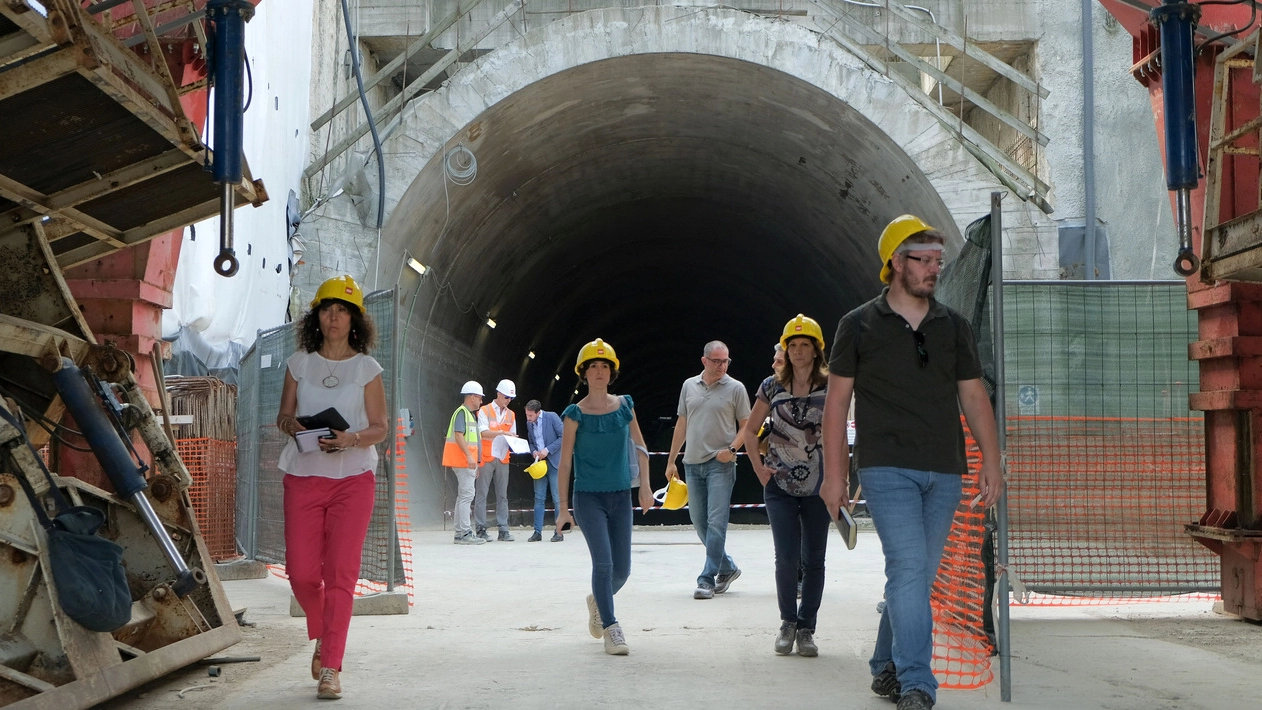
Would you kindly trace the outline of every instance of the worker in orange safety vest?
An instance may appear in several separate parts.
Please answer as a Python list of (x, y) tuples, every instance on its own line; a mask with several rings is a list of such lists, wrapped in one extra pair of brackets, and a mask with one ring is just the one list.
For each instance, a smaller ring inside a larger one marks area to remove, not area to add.
[(508, 407), (516, 395), (515, 385), (511, 380), (503, 379), (497, 384), (495, 400), (481, 407), (478, 414), (479, 433), (481, 437), (482, 453), (482, 465), (477, 480), (473, 512), (476, 536), (489, 542), (491, 538), (486, 529), (487, 500), (490, 487), (494, 485), (497, 498), (496, 507), (496, 520), (499, 541), (514, 541), (508, 529), (508, 500), (509, 452), (507, 448), (501, 458), (492, 457), (493, 445), (499, 436), (517, 436), (515, 413)]

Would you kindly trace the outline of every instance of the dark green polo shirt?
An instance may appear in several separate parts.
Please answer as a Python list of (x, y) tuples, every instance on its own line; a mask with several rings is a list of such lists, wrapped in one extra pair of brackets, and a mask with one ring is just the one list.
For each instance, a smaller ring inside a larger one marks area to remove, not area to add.
[(915, 332), (903, 317), (891, 309), (886, 299), (888, 287), (881, 295), (844, 316), (838, 326), (829, 365), (830, 373), (855, 379), (856, 458), (859, 467), (887, 466), (957, 474), (966, 473), (967, 465), (958, 398), (958, 382), (982, 377), (982, 369), (972, 328), (961, 314), (933, 300), (918, 330), (924, 336), (925, 366), (917, 349)]

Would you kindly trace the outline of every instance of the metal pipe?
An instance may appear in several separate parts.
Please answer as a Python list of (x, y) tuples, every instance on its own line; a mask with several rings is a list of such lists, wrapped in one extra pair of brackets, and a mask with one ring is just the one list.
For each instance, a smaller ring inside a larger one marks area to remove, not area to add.
[(1192, 246), (1191, 189), (1185, 187), (1176, 190), (1176, 219), (1178, 232), (1179, 248), (1174, 265), (1174, 269), (1177, 274), (1184, 277), (1190, 276), (1198, 271), (1200, 267), (1199, 257), (1194, 253)]
[(1095, 111), (1094, 88), (1094, 60), (1092, 16), (1095, 0), (1081, 0), (1081, 37), (1083, 56), (1083, 134), (1082, 149), (1084, 173), (1085, 226), (1084, 233), (1086, 256), (1086, 280), (1096, 280), (1098, 272), (1096, 261), (1097, 240), (1096, 225), (1096, 194), (1094, 160), (1094, 115)]
[[(1004, 361), (1004, 323), (1002, 223), (1001, 203), (1004, 193), (991, 192), (991, 235), (992, 265), (991, 269), (993, 354), (995, 365), (995, 413), (1001, 472), (1006, 483), (1007, 477), (1006, 452), (1006, 387)], [(1006, 570), (1009, 563), (1009, 541), (1008, 496), (1006, 491), (997, 504), (996, 565), (1005, 572), (996, 576), (995, 597), (999, 601), (996, 622), (996, 633), (1000, 662), (1000, 682), (1001, 702), (1011, 702), (1011, 661), (1009, 605), (1010, 587)]]
[(214, 267), (217, 273), (225, 277), (232, 277), (239, 271), (239, 262), (235, 256), (234, 243), (234, 223), (233, 214), (235, 193), (233, 183), (223, 183), (220, 198), (220, 253), (214, 261)]
[(168, 563), (176, 571), (176, 578), (171, 587), (178, 597), (182, 598), (199, 586), (206, 583), (207, 579), (204, 571), (199, 568), (190, 568), (185, 562), (182, 556), (149, 502), (143, 491), (138, 491), (129, 498), (141, 516), (147, 527), (152, 533)]
[(209, 0), (206, 5), (207, 18), (215, 25), (210, 49), (215, 99), (213, 121), (214, 156), (211, 168), (214, 181), (223, 187), (220, 202), (220, 252), (214, 261), (215, 271), (226, 278), (237, 274), (239, 266), (233, 246), (233, 187), (240, 184), (242, 178), (245, 48), (244, 25), (254, 14), (254, 6), (247, 0)]
[(1197, 187), (1199, 180), (1198, 142), (1196, 123), (1194, 45), (1194, 31), (1201, 14), (1200, 6), (1177, 0), (1165, 0), (1163, 4), (1150, 12), (1150, 22), (1159, 29), (1161, 46), (1163, 111), (1165, 124), (1166, 173), (1168, 190), (1176, 193), (1176, 215), (1179, 250), (1172, 269), (1179, 275), (1187, 278), (1199, 269), (1199, 258), (1193, 253), (1190, 192)]

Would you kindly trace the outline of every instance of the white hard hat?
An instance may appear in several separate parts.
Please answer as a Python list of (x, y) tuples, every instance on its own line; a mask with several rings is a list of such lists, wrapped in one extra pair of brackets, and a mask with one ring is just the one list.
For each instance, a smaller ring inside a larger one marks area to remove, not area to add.
[(485, 396), (482, 386), (477, 381), (468, 381), (461, 387), (461, 394), (466, 395), (475, 394), (481, 396)]
[(503, 379), (497, 385), (496, 390), (508, 397), (512, 398), (516, 398), (516, 391), (515, 384), (510, 379)]

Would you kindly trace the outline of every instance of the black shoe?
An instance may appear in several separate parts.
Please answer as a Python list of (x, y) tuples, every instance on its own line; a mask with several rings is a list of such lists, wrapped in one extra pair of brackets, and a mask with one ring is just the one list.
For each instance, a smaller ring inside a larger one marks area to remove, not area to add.
[(935, 704), (933, 699), (924, 691), (917, 688), (913, 688), (901, 696), (897, 704), (897, 710), (931, 710)]
[(564, 537), (559, 533), (554, 533), (550, 540), (552, 542), (564, 542)]
[(535, 531), (527, 540), (527, 542), (536, 542), (542, 540), (542, 536), (540, 531)]
[(875, 694), (881, 697), (889, 698), (891, 701), (898, 702), (901, 694), (901, 686), (897, 678), (897, 673), (893, 662), (887, 662), (884, 669), (874, 677), (870, 687)]
[(514, 537), (506, 530), (500, 530), (498, 536), (498, 541), (507, 541), (509, 542), (514, 541)]

